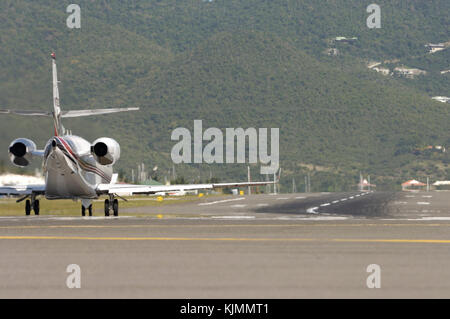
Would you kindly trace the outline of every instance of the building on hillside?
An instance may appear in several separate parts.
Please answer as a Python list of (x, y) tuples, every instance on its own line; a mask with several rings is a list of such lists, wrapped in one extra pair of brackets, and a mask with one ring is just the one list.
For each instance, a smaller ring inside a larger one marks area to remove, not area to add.
[(390, 69), (381, 67), (374, 67), (371, 69), (377, 72), (382, 74), (383, 75), (389, 75), (390, 73)]
[(424, 75), (428, 73), (424, 70), (419, 69), (415, 68), (397, 67), (393, 69), (393, 71), (395, 75), (408, 78), (415, 78), (413, 77), (420, 75)]
[(335, 42), (348, 43), (353, 43), (357, 41), (358, 39), (357, 37), (353, 37), (349, 38), (343, 36), (339, 36), (335, 38), (334, 39)]
[(432, 99), (440, 102), (446, 103), (450, 103), (450, 97), (442, 96), (436, 96), (432, 97)]
[(450, 190), (450, 180), (446, 181), (436, 181), (436, 182), (432, 184), (436, 190)]
[(370, 70), (371, 69), (382, 64), (382, 62), (374, 61), (370, 61), (372, 62), (368, 62), (367, 66)]
[(338, 49), (334, 48), (328, 48), (325, 52), (327, 55), (332, 56), (338, 56), (339, 54), (340, 53)]
[(424, 46), (428, 49), (428, 53), (433, 53), (444, 50), (446, 47), (444, 43), (440, 43), (436, 44), (429, 43)]
[(420, 190), (427, 186), (427, 184), (421, 182), (416, 180), (409, 180), (401, 184), (402, 188), (403, 191), (414, 190)]

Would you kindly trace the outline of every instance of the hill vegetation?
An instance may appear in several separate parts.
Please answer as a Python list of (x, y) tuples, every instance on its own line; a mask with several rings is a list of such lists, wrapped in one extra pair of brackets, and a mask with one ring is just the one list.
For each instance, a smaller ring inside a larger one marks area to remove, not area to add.
[[(371, 175), (374, 182), (383, 188), (392, 188), (406, 178), (450, 179), (449, 152), (416, 153), (416, 149), (429, 145), (450, 146), (450, 106), (430, 99), (430, 95), (448, 95), (448, 75), (439, 74), (440, 69), (449, 69), (448, 49), (431, 55), (426, 53), (424, 44), (448, 41), (450, 3), (446, 1), (377, 1), (382, 9), (382, 29), (367, 29), (367, 4), (359, 1), (230, 0), (146, 1), (77, 1), (81, 8), (82, 26), (79, 30), (66, 28), (66, 2), (5, 0), (0, 3), (0, 108), (35, 109), (51, 109), (51, 78), (49, 53), (55, 51), (58, 58), (62, 109), (140, 106), (141, 112), (67, 121), (65, 126), (90, 140), (107, 134), (121, 143), (123, 156), (117, 168), (130, 180), (131, 168), (143, 161), (148, 168), (158, 164), (160, 179), (171, 178), (169, 171), (173, 165), (169, 155), (174, 142), (169, 139), (174, 128), (183, 127), (193, 130), (193, 119), (202, 119), (204, 127), (280, 128), (280, 154), (284, 190), (288, 191), (294, 177), (301, 191), (305, 173), (311, 173), (313, 190), (330, 191), (355, 188), (360, 171)], [(10, 141), (19, 136), (31, 138), (41, 146), (51, 135), (50, 120), (0, 117), (0, 148), (6, 150)], [(214, 175), (222, 180), (245, 179), (247, 171), (244, 164), (176, 165), (176, 170), (188, 182), (204, 180)], [(430, 74), (412, 80), (383, 76), (366, 68), (367, 60), (397, 60), (404, 65), (426, 69)], [(358, 37), (354, 44), (337, 44), (339, 56), (329, 56), (324, 53), (336, 36)], [(258, 166), (252, 164), (252, 177), (260, 179)], [(6, 151), (0, 157), (7, 162)]]

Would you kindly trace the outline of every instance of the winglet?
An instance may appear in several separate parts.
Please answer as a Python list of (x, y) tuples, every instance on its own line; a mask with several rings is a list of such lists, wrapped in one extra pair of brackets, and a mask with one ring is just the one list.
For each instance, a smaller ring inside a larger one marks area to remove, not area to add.
[(111, 179), (110, 184), (116, 184), (118, 179), (118, 174), (116, 173), (114, 174), (113, 174)]

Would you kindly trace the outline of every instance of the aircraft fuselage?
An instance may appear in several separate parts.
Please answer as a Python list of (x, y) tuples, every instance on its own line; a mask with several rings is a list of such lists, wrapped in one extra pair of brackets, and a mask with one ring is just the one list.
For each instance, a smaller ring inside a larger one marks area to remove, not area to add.
[(48, 141), (45, 147), (43, 163), (44, 172), (46, 183), (45, 197), (48, 199), (66, 199), (70, 198), (93, 199), (97, 198), (98, 196), (95, 190), (97, 185), (101, 183), (110, 183), (112, 175), (112, 165), (99, 165), (91, 153), (91, 144), (81, 137), (72, 135), (55, 136)]

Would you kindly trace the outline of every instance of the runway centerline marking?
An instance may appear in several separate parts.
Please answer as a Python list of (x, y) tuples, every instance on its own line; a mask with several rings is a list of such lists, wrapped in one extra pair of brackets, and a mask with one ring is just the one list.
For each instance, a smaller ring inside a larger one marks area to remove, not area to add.
[(229, 202), (234, 201), (244, 200), (245, 198), (246, 197), (242, 197), (240, 198), (230, 199), (214, 201), (212, 202), (203, 203), (197, 204), (200, 206), (212, 205), (216, 204)]
[(321, 207), (324, 207), (329, 206), (332, 204), (334, 204), (345, 201), (354, 199), (355, 197), (362, 196), (367, 194), (369, 193), (361, 193), (348, 197), (349, 198), (344, 198), (337, 200), (335, 200), (330, 203), (325, 203), (318, 206), (320, 207), (315, 207), (309, 208), (305, 211), (308, 213), (318, 214), (320, 212), (316, 211)]

